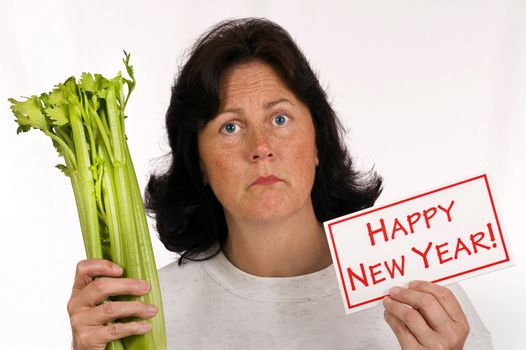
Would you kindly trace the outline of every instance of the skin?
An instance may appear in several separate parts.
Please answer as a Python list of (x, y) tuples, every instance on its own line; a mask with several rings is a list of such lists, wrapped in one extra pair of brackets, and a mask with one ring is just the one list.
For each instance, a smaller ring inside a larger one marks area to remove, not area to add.
[(445, 287), (424, 281), (413, 281), (409, 284), (409, 288), (393, 287), (383, 301), (385, 319), (395, 334), (403, 350), (404, 349), (462, 349), (469, 332), (469, 325), (466, 317), (461, 307), (453, 293)]
[[(316, 220), (310, 195), (318, 162), (313, 121), (308, 108), (290, 90), (271, 67), (257, 60), (233, 68), (225, 73), (221, 86), (221, 107), (219, 113), (198, 133), (198, 147), (204, 184), (209, 184), (223, 206), (228, 227), (228, 238), (222, 249), (227, 258), (238, 268), (253, 275), (265, 277), (286, 277), (302, 275), (321, 270), (331, 264), (330, 251), (321, 224)], [(153, 306), (138, 302), (102, 302), (110, 296), (123, 295), (146, 295), (149, 291), (148, 283), (121, 277), (122, 269), (107, 260), (91, 259), (82, 261), (77, 266), (75, 280), (68, 306), (73, 335), (73, 347), (78, 350), (90, 349), (103, 350), (108, 342), (131, 335), (143, 334), (149, 331), (148, 322), (106, 323), (120, 318), (134, 316), (145, 319), (154, 316), (157, 311)], [(384, 301), (384, 316), (403, 349), (461, 349), (469, 332), (469, 325), (457, 300), (447, 288), (422, 281), (414, 281), (408, 288), (394, 287)], [(264, 184), (254, 184), (258, 178), (270, 175), (278, 177), (280, 181)]]
[(127, 295), (139, 296), (147, 294), (150, 288), (147, 282), (126, 278), (118, 278), (123, 272), (121, 267), (109, 261), (101, 259), (89, 259), (78, 262), (76, 270), (75, 279), (71, 295), (67, 308), (71, 323), (74, 349), (79, 350), (104, 350), (108, 342), (128, 336), (143, 334), (150, 330), (149, 324), (145, 322), (116, 323), (108, 326), (107, 323), (116, 319), (131, 316), (146, 318), (154, 316), (157, 312), (155, 306), (137, 302), (115, 302), (101, 303), (110, 296)]

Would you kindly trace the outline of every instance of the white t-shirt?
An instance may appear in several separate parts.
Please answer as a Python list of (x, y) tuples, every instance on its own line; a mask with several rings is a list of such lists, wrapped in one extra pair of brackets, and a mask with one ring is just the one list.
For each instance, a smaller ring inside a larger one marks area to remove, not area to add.
[[(383, 306), (377, 306), (349, 315), (345, 313), (334, 269), (332, 265), (318, 272), (294, 277), (266, 278), (254, 276), (239, 270), (221, 252), (212, 259), (200, 262), (191, 261), (179, 268), (176, 261), (160, 269), (159, 275), (165, 314), (168, 349), (332, 349), (399, 349), (400, 347), (394, 334), (383, 318)], [(468, 318), (471, 329), (464, 349), (492, 349), (491, 336), (484, 326), (466, 295), (458, 284), (447, 286), (454, 292)]]

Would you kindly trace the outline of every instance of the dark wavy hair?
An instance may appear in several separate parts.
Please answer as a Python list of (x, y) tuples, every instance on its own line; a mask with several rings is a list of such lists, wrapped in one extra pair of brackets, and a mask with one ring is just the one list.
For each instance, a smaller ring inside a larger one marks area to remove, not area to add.
[(317, 168), (311, 196), (316, 217), (320, 222), (372, 206), (382, 191), (382, 179), (374, 170), (362, 173), (355, 170), (343, 139), (344, 131), (335, 113), (328, 102), (326, 94), (304, 55), (287, 32), (280, 26), (266, 19), (246, 18), (220, 22), (199, 38), (192, 48), (187, 61), (180, 70), (172, 89), (170, 104), (166, 114), (166, 126), (170, 148), (170, 166), (164, 173), (151, 175), (145, 193), (145, 206), (148, 214), (156, 220), (156, 228), (163, 243), (168, 250), (180, 253), (179, 266), (186, 260), (203, 260), (213, 257), (219, 250), (209, 256), (197, 258), (199, 254), (208, 250), (215, 242), (224, 243), (227, 237), (228, 231), (222, 207), (209, 186), (204, 184), (199, 162), (197, 135), (200, 129), (218, 113), (220, 105), (220, 85), (224, 74), (228, 69), (240, 64), (255, 60), (268, 64), (277, 70), (284, 82), (309, 109), (314, 122), (319, 163)]

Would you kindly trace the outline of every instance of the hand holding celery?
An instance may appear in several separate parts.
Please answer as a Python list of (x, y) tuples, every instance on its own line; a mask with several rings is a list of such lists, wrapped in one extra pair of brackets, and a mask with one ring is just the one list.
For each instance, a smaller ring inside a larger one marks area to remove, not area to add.
[[(73, 290), (68, 304), (68, 310), (71, 321), (73, 337), (73, 346), (75, 350), (103, 350), (109, 342), (110, 344), (107, 349), (123, 349), (122, 344), (111, 341), (124, 337), (143, 334), (150, 330), (150, 325), (145, 322), (134, 321), (122, 323), (105, 324), (117, 318), (132, 316), (143, 318), (149, 318), (156, 314), (157, 308), (151, 309), (149, 305), (136, 301), (111, 301), (100, 304), (108, 297), (114, 295), (130, 295), (139, 296), (147, 294), (150, 289), (149, 284), (143, 281), (126, 278), (116, 278), (122, 275), (123, 270), (116, 265), (107, 260), (99, 259), (89, 259), (78, 263)], [(94, 275), (98, 277), (95, 281), (91, 280)]]
[[(121, 281), (100, 278), (82, 288), (97, 288), (100, 284), (112, 286), (118, 290), (119, 283), (138, 284), (133, 279), (149, 281), (152, 291), (141, 297), (119, 297), (118, 300), (137, 300), (143, 303), (156, 305), (158, 313), (149, 320), (152, 330), (144, 335), (131, 337), (107, 345), (111, 349), (165, 349), (165, 332), (161, 298), (155, 262), (142, 200), (126, 140), (124, 122), (125, 116), (124, 111), (129, 97), (135, 86), (133, 68), (129, 63), (130, 54), (125, 53), (124, 62), (129, 79), (122, 76), (120, 72), (112, 79), (108, 79), (99, 74), (83, 73), (78, 83), (73, 76), (57, 86), (49, 93), (43, 93), (39, 96), (34, 95), (22, 101), (10, 99), (12, 111), (19, 125), (17, 133), (38, 129), (51, 138), (53, 144), (66, 163), (56, 166), (71, 180), (86, 252), (88, 259), (107, 259), (124, 268)], [(133, 290), (121, 288), (119, 295), (142, 295)], [(99, 276), (118, 277), (111, 274), (91, 272), (90, 277)], [(142, 316), (136, 312), (125, 315), (117, 315), (114, 317)], [(99, 305), (100, 312), (104, 312), (103, 305)], [(118, 301), (114, 306), (127, 301)]]

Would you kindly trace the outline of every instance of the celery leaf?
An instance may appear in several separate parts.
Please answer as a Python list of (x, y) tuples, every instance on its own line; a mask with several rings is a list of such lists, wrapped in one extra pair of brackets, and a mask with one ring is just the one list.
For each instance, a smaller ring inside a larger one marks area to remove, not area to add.
[(60, 170), (63, 174), (69, 177), (71, 174), (71, 173), (70, 169), (66, 166), (62, 164), (58, 164), (54, 167)]
[(82, 72), (81, 78), (79, 82), (79, 86), (85, 91), (93, 93), (96, 92), (97, 88), (96, 83), (92, 75), (89, 73), (84, 72), (83, 74)]
[(66, 104), (66, 100), (62, 84), (58, 84), (49, 95), (48, 98), (48, 102), (50, 106), (58, 106)]
[(12, 104), (11, 109), (16, 118), (16, 122), (21, 126), (17, 129), (17, 133), (22, 132), (28, 131), (31, 127), (45, 131), (49, 130), (48, 129), (48, 123), (44, 115), (41, 110), (42, 106), (40, 101), (37, 96), (34, 95), (24, 101), (18, 101), (12, 98), (8, 99)]
[(48, 117), (52, 120), (52, 124), (56, 126), (61, 126), (65, 125), (69, 123), (68, 117), (67, 110), (65, 106), (56, 106), (58, 107), (54, 107), (45, 109), (45, 112)]

